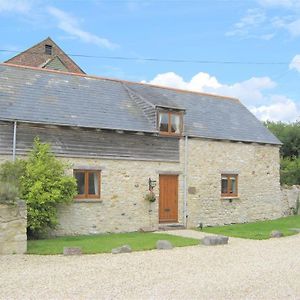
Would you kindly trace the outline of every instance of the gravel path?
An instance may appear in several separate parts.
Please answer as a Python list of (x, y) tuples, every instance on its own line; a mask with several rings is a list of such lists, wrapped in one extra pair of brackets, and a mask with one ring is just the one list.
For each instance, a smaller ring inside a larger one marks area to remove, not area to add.
[(256, 241), (236, 239), (231, 239), (229, 245), (212, 247), (206, 246), (197, 246), (181, 248), (176, 248), (172, 250), (157, 250), (115, 255), (108, 254), (86, 255), (75, 257), (53, 256), (35, 256), (23, 255), (0, 256), (0, 299), (147, 299), (273, 299), (300, 299), (300, 235), (264, 241)]

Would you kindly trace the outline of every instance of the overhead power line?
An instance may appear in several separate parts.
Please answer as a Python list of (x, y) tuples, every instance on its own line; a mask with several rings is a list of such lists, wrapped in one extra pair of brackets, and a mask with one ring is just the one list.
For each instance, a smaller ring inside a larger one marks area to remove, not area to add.
[[(115, 56), (100, 56), (94, 55), (78, 54), (66, 53), (68, 56), (73, 57), (91, 58), (102, 59), (114, 60), (135, 61), (156, 62), (179, 63), (183, 63), (206, 64), (217, 64), (240, 65), (285, 65), (290, 64), (290, 62), (270, 61), (269, 62), (265, 61), (235, 61), (227, 60), (229, 61), (223, 60), (208, 60), (186, 59), (180, 59), (158, 58), (145, 58), (137, 57)], [(16, 53), (20, 53), (21, 51), (10, 50), (6, 49), (0, 49), (0, 52)], [(296, 64), (300, 64), (300, 61), (292, 61)], [(28, 52), (34, 54), (39, 54), (41, 53), (35, 52)]]

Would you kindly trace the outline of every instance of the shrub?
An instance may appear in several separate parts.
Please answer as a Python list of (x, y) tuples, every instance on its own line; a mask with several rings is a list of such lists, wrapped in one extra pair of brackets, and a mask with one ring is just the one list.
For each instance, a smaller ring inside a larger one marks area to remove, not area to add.
[(300, 183), (300, 158), (296, 158), (292, 159), (288, 158), (285, 158), (281, 159), (281, 184), (292, 185), (299, 185)]
[(24, 174), (20, 177), (21, 197), (27, 202), (27, 210), (28, 232), (30, 236), (37, 236), (44, 232), (50, 228), (54, 228), (57, 224), (57, 204), (70, 202), (76, 194), (76, 180), (71, 176), (66, 176), (64, 172), (66, 165), (60, 161), (51, 153), (49, 144), (41, 143), (37, 137), (34, 142), (33, 148), (25, 165)]
[(5, 182), (0, 182), (0, 203), (12, 204), (18, 199), (19, 191), (17, 187), (13, 184), (12, 184)]
[(20, 197), (21, 189), (20, 178), (24, 173), (25, 171), (26, 161), (21, 159), (17, 159), (16, 161), (8, 161), (2, 164), (0, 168), (0, 180), (3, 184), (8, 183), (6, 184), (12, 185), (19, 191), (19, 195)]
[(5, 201), (13, 201), (19, 198), (25, 200), (27, 204), (27, 219), (28, 233), (30, 237), (36, 237), (45, 232), (50, 228), (54, 228), (57, 224), (57, 205), (61, 203), (67, 203), (71, 201), (76, 194), (76, 180), (71, 176), (66, 176), (64, 170), (67, 166), (57, 159), (51, 152), (49, 144), (41, 143), (37, 137), (34, 142), (33, 148), (27, 160), (17, 160), (14, 162), (6, 162), (0, 166), (0, 172), (0, 200)]

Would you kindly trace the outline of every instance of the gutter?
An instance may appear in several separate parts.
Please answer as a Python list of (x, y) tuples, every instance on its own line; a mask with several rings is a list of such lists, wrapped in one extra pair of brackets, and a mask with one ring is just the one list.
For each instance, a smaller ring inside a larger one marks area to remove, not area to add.
[(188, 135), (185, 135), (184, 144), (184, 184), (184, 192), (183, 211), (183, 224), (186, 229), (187, 225), (187, 220), (188, 216), (187, 211), (187, 204), (188, 188), (188, 184), (187, 180), (188, 174)]
[(14, 121), (13, 137), (13, 161), (17, 160), (16, 159), (16, 142), (17, 126), (17, 121)]

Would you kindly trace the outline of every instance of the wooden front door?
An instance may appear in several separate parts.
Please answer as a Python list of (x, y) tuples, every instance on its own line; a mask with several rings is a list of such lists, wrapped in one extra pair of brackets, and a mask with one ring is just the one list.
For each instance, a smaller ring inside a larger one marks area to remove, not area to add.
[(178, 222), (178, 175), (160, 175), (159, 178), (159, 223), (168, 222)]

